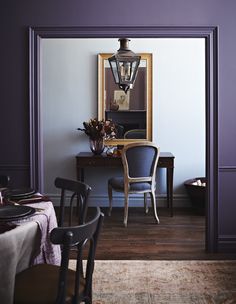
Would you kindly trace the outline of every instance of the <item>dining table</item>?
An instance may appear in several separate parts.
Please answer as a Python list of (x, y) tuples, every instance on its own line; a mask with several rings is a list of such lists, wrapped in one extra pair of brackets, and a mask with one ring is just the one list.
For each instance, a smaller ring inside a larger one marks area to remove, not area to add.
[(56, 265), (60, 265), (61, 259), (61, 250), (59, 245), (52, 244), (50, 240), (50, 233), (57, 225), (57, 219), (53, 204), (48, 198), (44, 200), (44, 197), (37, 194), (36, 199), (29, 199), (16, 204), (32, 207), (34, 211), (30, 215), (5, 221), (0, 221), (0, 304), (12, 304), (14, 301), (14, 293), (15, 275), (20, 272), (29, 267), (36, 264), (40, 264), (44, 263)]

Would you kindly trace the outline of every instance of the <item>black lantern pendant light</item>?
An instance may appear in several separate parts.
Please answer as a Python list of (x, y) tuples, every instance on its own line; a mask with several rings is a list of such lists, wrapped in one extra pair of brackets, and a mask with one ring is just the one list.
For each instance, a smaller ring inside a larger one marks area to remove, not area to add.
[(126, 94), (129, 89), (133, 87), (136, 77), (141, 57), (133, 52), (129, 49), (129, 42), (130, 40), (126, 38), (121, 38), (119, 39), (120, 43), (120, 48), (112, 57), (108, 58), (113, 74), (116, 85), (117, 83), (121, 89), (122, 89)]

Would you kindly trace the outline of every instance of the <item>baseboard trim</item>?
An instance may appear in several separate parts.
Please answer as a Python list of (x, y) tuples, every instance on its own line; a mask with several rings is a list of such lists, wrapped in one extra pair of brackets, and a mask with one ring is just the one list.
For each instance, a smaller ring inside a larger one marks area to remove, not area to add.
[[(89, 206), (93, 206), (108, 207), (109, 204), (107, 195), (90, 195), (89, 200)], [(173, 196), (173, 206), (176, 207), (190, 207), (191, 205), (188, 196), (179, 194), (177, 194)], [(139, 207), (143, 206), (143, 196), (137, 195), (133, 195), (131, 196), (130, 197), (130, 207)], [(123, 207), (124, 205), (124, 196), (121, 196), (123, 195), (117, 193), (117, 195), (114, 195), (113, 202), (113, 207)], [(156, 198), (158, 207), (166, 207), (167, 205), (167, 200), (166, 195), (157, 195)], [(60, 196), (55, 194), (45, 194), (50, 197), (54, 205), (55, 206), (59, 206), (60, 202)], [(149, 203), (150, 203), (150, 199), (148, 198)], [(69, 201), (69, 197), (68, 200), (67, 205)]]
[(236, 236), (234, 235), (230, 236), (220, 236), (218, 239), (218, 252), (221, 253), (236, 253)]
[(4, 164), (0, 164), (0, 170), (3, 171), (25, 171), (29, 170), (30, 166), (29, 168), (29, 165), (20, 164), (18, 165)]

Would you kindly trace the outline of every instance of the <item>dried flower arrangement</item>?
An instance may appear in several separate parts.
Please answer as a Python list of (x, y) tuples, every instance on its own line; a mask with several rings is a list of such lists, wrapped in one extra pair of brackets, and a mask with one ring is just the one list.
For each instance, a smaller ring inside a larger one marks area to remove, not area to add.
[(83, 122), (83, 124), (84, 128), (79, 128), (76, 130), (83, 131), (91, 140), (95, 140), (103, 138), (104, 139), (109, 139), (116, 138), (116, 132), (117, 134), (116, 125), (110, 120), (99, 120), (96, 118), (92, 119), (91, 119), (87, 122)]

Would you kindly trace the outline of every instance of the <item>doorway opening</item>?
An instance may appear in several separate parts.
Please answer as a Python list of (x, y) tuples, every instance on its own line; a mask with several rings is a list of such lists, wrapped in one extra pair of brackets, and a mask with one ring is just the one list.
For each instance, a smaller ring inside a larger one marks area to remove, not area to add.
[(217, 165), (217, 106), (217, 49), (216, 45), (217, 33), (217, 28), (207, 27), (202, 28), (194, 27), (183, 27), (177, 28), (173, 27), (161, 28), (157, 27), (147, 28), (124, 27), (120, 28), (91, 28), (75, 28), (66, 30), (62, 28), (30, 28), (30, 81), (31, 131), (31, 186), (41, 190), (43, 186), (43, 166), (42, 143), (42, 126), (40, 125), (41, 111), (40, 96), (41, 90), (40, 83), (41, 49), (43, 38), (113, 38), (125, 36), (132, 38), (205, 38), (206, 70), (206, 165), (207, 191), (206, 231), (206, 248), (208, 252), (216, 252), (217, 222)]

